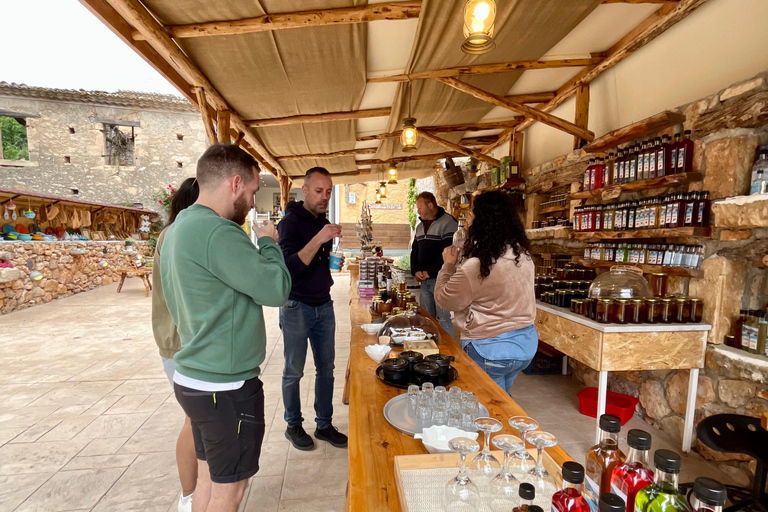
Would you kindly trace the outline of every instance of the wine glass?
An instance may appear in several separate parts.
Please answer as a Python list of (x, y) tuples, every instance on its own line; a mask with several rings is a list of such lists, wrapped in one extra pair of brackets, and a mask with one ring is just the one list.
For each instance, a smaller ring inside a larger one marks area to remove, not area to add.
[(544, 463), (543, 450), (557, 445), (557, 438), (551, 433), (540, 431), (533, 431), (527, 433), (525, 438), (527, 442), (534, 445), (537, 449), (536, 466), (528, 472), (529, 477), (528, 481), (536, 487), (536, 499), (542, 501), (551, 502), (552, 496), (557, 490), (552, 477), (544, 467)]
[(498, 435), (493, 438), (492, 442), (495, 447), (504, 452), (504, 462), (500, 473), (491, 480), (488, 487), (488, 504), (493, 512), (506, 512), (513, 509), (518, 503), (518, 493), (519, 481), (515, 477), (511, 471), (510, 463), (515, 452), (525, 448), (524, 442), (518, 437), (511, 435)]
[(480, 503), (480, 493), (476, 485), (470, 480), (465, 463), (467, 454), (478, 452), (479, 448), (479, 444), (475, 441), (469, 438), (463, 437), (459, 437), (450, 440), (448, 445), (451, 450), (458, 453), (460, 457), (459, 472), (456, 476), (446, 484), (443, 498), (445, 510), (449, 512), (453, 512), (476, 511)]
[[(535, 461), (525, 448), (524, 442), (523, 447), (515, 453), (511, 462), (511, 470), (519, 479), (524, 480), (530, 470), (533, 469)], [(520, 439), (526, 439), (526, 433), (537, 429), (539, 426), (538, 422), (527, 416), (514, 416), (509, 419), (509, 426), (518, 430)]]
[(483, 450), (475, 456), (470, 463), (469, 470), (476, 484), (484, 491), (490, 480), (501, 470), (501, 465), (497, 459), (491, 454), (490, 448), (491, 434), (502, 430), (502, 425), (500, 421), (489, 417), (481, 417), (474, 420), (474, 425), (477, 430), (484, 433)]

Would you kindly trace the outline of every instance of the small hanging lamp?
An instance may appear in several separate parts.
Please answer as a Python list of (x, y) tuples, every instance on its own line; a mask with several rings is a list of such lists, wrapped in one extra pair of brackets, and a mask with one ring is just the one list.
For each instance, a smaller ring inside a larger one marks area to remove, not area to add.
[(376, 199), (375, 204), (382, 204), (381, 201), (381, 196), (380, 192), (377, 191), (376, 194)]
[(388, 185), (389, 184), (397, 184), (398, 172), (397, 168), (395, 164), (390, 164), (388, 171), (389, 177)]
[(402, 151), (407, 152), (412, 152), (417, 150), (416, 145), (419, 139), (419, 133), (415, 126), (416, 120), (415, 118), (411, 117), (411, 83), (409, 82), (407, 86), (408, 100), (408, 117), (403, 119), (403, 127), (400, 140), (401, 140)]
[(494, 25), (496, 13), (496, 5), (494, 0), (467, 0), (464, 7), (464, 22), (463, 31), (465, 38), (461, 48), (465, 53), (474, 55), (487, 53), (491, 51), (495, 48), (495, 43), (492, 38), (494, 31)]
[(383, 199), (387, 197), (387, 192), (386, 183), (387, 182), (381, 181), (379, 187), (379, 194), (381, 199)]

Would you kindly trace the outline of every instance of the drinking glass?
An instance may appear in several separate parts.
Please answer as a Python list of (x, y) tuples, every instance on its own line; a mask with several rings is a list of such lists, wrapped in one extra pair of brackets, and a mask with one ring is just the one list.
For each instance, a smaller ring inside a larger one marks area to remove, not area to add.
[(470, 398), (474, 396), (472, 392), (470, 391), (463, 391), (461, 394), (462, 401), (462, 405), (466, 404), (466, 403)]
[(525, 444), (520, 438), (510, 435), (498, 435), (493, 438), (492, 442), (496, 448), (504, 452), (504, 462), (500, 473), (491, 480), (488, 489), (488, 505), (493, 512), (506, 512), (518, 505), (518, 488), (520, 483), (511, 471), (511, 463), (514, 453), (525, 448)]
[(500, 431), (503, 428), (501, 422), (495, 419), (487, 417), (482, 417), (475, 419), (474, 424), (476, 429), (483, 432), (484, 436), (483, 447), (482, 451), (475, 456), (470, 463), (469, 468), (470, 474), (475, 482), (482, 491), (484, 491), (491, 479), (499, 473), (501, 465), (497, 459), (491, 454), (490, 447), (491, 433)]
[(459, 394), (458, 395), (460, 396), (462, 391), (460, 387), (458, 386), (451, 386), (449, 389), (449, 394), (450, 392), (451, 396)]
[(428, 399), (431, 403), (434, 397), (434, 384), (430, 382), (426, 382), (422, 384), (422, 390), (425, 395), (427, 395)]
[(465, 462), (467, 454), (476, 453), (479, 449), (479, 444), (474, 440), (464, 437), (460, 437), (449, 440), (448, 446), (451, 450), (458, 453), (460, 457), (459, 474), (446, 484), (443, 497), (443, 503), (444, 507), (447, 512), (464, 512), (477, 511), (480, 505), (480, 493), (478, 487), (470, 480)]
[(462, 429), (469, 432), (472, 432), (476, 430), (474, 423), (474, 421), (477, 417), (478, 405), (477, 397), (471, 396), (464, 404), (462, 411)]
[(406, 399), (408, 414), (410, 417), (415, 418), (415, 414), (416, 408), (418, 401), (418, 397), (419, 389), (418, 385), (409, 385)]
[(459, 428), (459, 430), (462, 426), (462, 408), (458, 403), (452, 402), (449, 404), (448, 415), (448, 421), (447, 425), (450, 427)]
[(422, 390), (419, 395), (416, 411), (417, 429), (420, 431), (431, 426), (432, 408), (427, 396)]
[[(511, 469), (514, 475), (523, 481), (525, 476), (526, 478), (528, 473), (534, 466), (534, 459), (523, 446), (520, 450), (516, 451), (511, 462)], [(526, 439), (526, 433), (535, 430), (539, 427), (538, 422), (527, 416), (514, 416), (509, 419), (509, 425), (519, 431), (519, 439)]]
[(448, 394), (444, 386), (435, 386), (434, 391), (434, 398), (435, 402), (445, 403), (447, 408)]
[(528, 472), (529, 477), (528, 481), (536, 487), (536, 500), (539, 501), (550, 503), (553, 495), (557, 490), (552, 477), (547, 471), (544, 466), (543, 457), (543, 450), (557, 445), (557, 438), (551, 433), (540, 431), (527, 432), (525, 438), (527, 442), (534, 445), (537, 449), (536, 466)]
[(448, 421), (448, 412), (443, 403), (439, 404), (435, 402), (432, 412), (431, 424), (439, 426), (440, 425), (445, 425)]

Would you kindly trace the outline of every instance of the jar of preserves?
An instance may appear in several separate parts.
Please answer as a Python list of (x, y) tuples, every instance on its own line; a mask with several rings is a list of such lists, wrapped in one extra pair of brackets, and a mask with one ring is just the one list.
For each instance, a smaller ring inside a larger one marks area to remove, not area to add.
[(584, 316), (585, 312), (585, 303), (584, 299), (573, 299), (571, 302), (571, 310), (575, 313), (579, 315)]
[(607, 298), (601, 298), (597, 300), (595, 308), (595, 320), (599, 323), (606, 324), (611, 323), (613, 315), (614, 300)]
[(691, 305), (690, 312), (689, 321), (693, 323), (701, 323), (703, 319), (703, 303), (701, 299), (697, 298), (690, 299)]
[(596, 305), (597, 299), (594, 297), (590, 297), (586, 299), (585, 305), (586, 303), (585, 311), (587, 317), (593, 320), (595, 319), (596, 311)]
[(662, 311), (661, 303), (659, 299), (646, 299), (646, 323), (655, 324), (660, 323), (661, 319)]
[(660, 300), (661, 306), (661, 316), (660, 323), (672, 323), (676, 321), (676, 302), (674, 302), (672, 298), (664, 298)]
[(663, 297), (667, 295), (668, 279), (668, 274), (664, 273), (651, 273), (648, 278), (654, 297)]
[(629, 323), (636, 324), (641, 324), (645, 322), (646, 314), (646, 310), (645, 299), (631, 299), (630, 302), (630, 313), (628, 319)]
[(563, 289), (561, 289), (556, 292), (556, 305), (559, 307), (566, 307), (566, 297), (567, 291)]
[(677, 307), (676, 312), (676, 323), (685, 323), (690, 322), (690, 317), (691, 303), (690, 299), (684, 297), (676, 298), (676, 303)]
[(629, 323), (630, 313), (630, 299), (616, 299), (613, 308), (614, 313), (612, 323), (625, 324)]

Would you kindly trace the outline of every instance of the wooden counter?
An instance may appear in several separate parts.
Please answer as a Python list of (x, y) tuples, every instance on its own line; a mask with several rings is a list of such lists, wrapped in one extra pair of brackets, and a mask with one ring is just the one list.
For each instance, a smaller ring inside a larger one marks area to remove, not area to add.
[[(395, 475), (394, 457), (400, 455), (428, 454), (421, 442), (398, 431), (387, 422), (383, 415), (383, 407), (392, 398), (406, 391), (382, 383), (375, 377), (375, 370), (379, 365), (368, 357), (364, 350), (365, 346), (375, 343), (375, 336), (368, 336), (359, 326), (370, 321), (369, 304), (357, 298), (354, 278), (350, 292), (351, 342), (349, 384), (350, 401), (349, 409), (349, 481), (346, 510), (358, 512), (401, 511)], [(490, 377), (465, 354), (456, 342), (440, 327), (441, 341), (439, 345), (441, 354), (452, 355), (457, 359), (453, 364), (457, 369), (460, 377), (453, 383), (463, 389), (472, 391), (489, 410), (491, 416), (501, 421), (504, 426), (501, 433), (518, 433), (508, 425), (509, 416), (526, 415), (524, 410), (495, 384)], [(567, 460), (573, 460), (557, 445), (546, 452), (560, 465)]]

